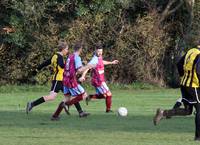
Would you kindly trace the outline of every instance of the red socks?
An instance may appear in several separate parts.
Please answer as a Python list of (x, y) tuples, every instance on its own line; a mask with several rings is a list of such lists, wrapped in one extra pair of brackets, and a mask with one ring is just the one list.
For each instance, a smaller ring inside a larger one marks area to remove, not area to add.
[(106, 103), (106, 110), (109, 111), (110, 111), (112, 102), (112, 95), (106, 95), (106, 97), (102, 94), (96, 94), (92, 95), (89, 95), (89, 98), (94, 99), (105, 99)]
[(108, 96), (105, 98), (106, 104), (106, 111), (110, 111), (112, 102), (112, 96)]
[(97, 95), (99, 94), (95, 94), (93, 95), (89, 95), (89, 98), (94, 99), (104, 99), (105, 98), (104, 95), (101, 94)]
[(81, 95), (83, 94), (79, 95), (75, 97), (74, 96), (72, 100), (66, 102), (65, 104), (69, 106), (70, 106), (82, 100), (83, 100), (83, 95)]
[(63, 101), (61, 102), (60, 103), (57, 108), (55, 112), (52, 116), (54, 117), (58, 117), (62, 111), (63, 109), (64, 102)]

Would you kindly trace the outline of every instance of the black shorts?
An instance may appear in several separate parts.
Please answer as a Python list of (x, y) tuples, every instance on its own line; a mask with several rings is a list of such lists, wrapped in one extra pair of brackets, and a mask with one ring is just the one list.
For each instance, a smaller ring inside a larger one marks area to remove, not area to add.
[(182, 100), (184, 102), (188, 102), (186, 103), (193, 104), (200, 103), (200, 88), (194, 88), (181, 86)]
[(63, 85), (62, 81), (58, 81), (54, 80), (52, 82), (51, 91), (58, 93), (60, 91), (64, 92), (63, 91)]

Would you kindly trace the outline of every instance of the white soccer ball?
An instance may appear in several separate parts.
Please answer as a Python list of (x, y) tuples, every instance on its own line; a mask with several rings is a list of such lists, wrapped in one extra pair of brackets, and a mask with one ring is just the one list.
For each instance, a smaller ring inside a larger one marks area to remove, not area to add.
[(118, 108), (118, 115), (120, 116), (124, 116), (122, 117), (127, 116), (128, 112), (127, 108), (123, 107), (119, 107), (121, 108)]

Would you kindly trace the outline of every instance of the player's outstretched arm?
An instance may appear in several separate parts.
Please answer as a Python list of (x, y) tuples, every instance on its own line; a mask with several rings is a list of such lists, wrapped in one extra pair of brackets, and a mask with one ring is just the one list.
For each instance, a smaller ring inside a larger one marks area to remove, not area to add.
[(79, 74), (83, 74), (84, 71), (85, 73), (85, 71), (93, 68), (97, 65), (89, 64), (87, 64), (87, 65), (80, 67), (77, 72)]
[(87, 77), (85, 77), (87, 73), (89, 70), (88, 68), (87, 70), (85, 70), (82, 74), (82, 75), (79, 79), (80, 83), (81, 82), (85, 81), (85, 78)]
[(51, 59), (49, 59), (45, 61), (41, 64), (36, 67), (36, 69), (32, 70), (30, 74), (31, 76), (35, 76), (41, 69), (51, 64)]
[(103, 60), (103, 64), (106, 65), (114, 64), (118, 64), (120, 62), (118, 60), (108, 61)]
[(51, 59), (49, 59), (45, 61), (37, 67), (37, 69), (38, 71), (47, 66), (51, 64)]

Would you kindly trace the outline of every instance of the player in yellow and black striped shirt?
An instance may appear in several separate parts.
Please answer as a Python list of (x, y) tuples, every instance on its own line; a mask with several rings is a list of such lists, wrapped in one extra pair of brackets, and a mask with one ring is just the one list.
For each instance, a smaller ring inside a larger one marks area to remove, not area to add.
[(57, 94), (59, 91), (63, 91), (63, 87), (62, 83), (64, 68), (64, 63), (63, 56), (66, 56), (68, 52), (68, 46), (66, 42), (62, 41), (60, 43), (59, 41), (58, 47), (59, 51), (51, 57), (51, 58), (40, 65), (38, 67), (36, 70), (37, 71), (42, 69), (42, 68), (51, 64), (52, 68), (53, 68), (54, 74), (52, 78), (52, 84), (50, 94), (46, 96), (44, 96), (34, 101), (30, 102), (27, 103), (26, 111), (28, 115), (29, 110), (30, 112), (32, 108), (38, 105), (47, 101), (49, 101), (54, 100), (57, 95)]
[(184, 108), (174, 108), (170, 110), (165, 110), (157, 109), (156, 115), (154, 117), (154, 125), (157, 125), (161, 119), (166, 118), (173, 116), (180, 116), (191, 115), (193, 111), (194, 106), (196, 110), (195, 121), (196, 130), (195, 128), (195, 138), (193, 138), (197, 141), (200, 141), (200, 42), (197, 47), (198, 48), (193, 48), (188, 51), (180, 60), (178, 63), (178, 71), (181, 78), (180, 84), (181, 86), (182, 101), (184, 105)]

